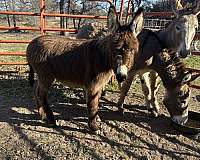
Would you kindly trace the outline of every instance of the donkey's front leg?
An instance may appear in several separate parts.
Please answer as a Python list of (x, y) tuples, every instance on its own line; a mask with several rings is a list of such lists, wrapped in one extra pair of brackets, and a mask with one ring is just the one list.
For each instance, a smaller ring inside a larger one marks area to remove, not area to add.
[(123, 105), (125, 97), (127, 94), (129, 90), (133, 80), (135, 74), (131, 72), (127, 75), (129, 76), (127, 78), (122, 84), (118, 84), (120, 91), (120, 98), (118, 99), (117, 106), (119, 111), (123, 113), (124, 112)]
[(88, 113), (89, 118), (88, 123), (89, 127), (92, 131), (96, 131), (100, 129), (99, 128), (97, 124), (97, 116), (99, 105), (99, 99), (101, 95), (101, 89), (97, 90), (99, 91), (94, 92), (94, 89), (93, 91), (91, 90), (86, 91), (86, 98)]
[(160, 84), (160, 79), (158, 75), (155, 71), (150, 71), (152, 72), (147, 72), (142, 75), (140, 75), (141, 85), (142, 83), (142, 89), (145, 97), (146, 105), (147, 109), (150, 110), (154, 117), (157, 117), (159, 114), (159, 108), (160, 110), (159, 104), (157, 98), (157, 94)]

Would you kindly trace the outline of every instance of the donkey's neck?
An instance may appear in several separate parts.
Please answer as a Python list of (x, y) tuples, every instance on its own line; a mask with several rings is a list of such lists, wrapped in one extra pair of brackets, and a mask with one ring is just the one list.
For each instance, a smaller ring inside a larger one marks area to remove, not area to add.
[(176, 57), (175, 53), (171, 54), (168, 54), (170, 53), (164, 51), (159, 54), (154, 56), (152, 65), (152, 69), (153, 69), (158, 73), (162, 80), (163, 84), (166, 89), (172, 89), (176, 87), (180, 83), (183, 78), (185, 71), (186, 73), (186, 68), (184, 64), (182, 62), (178, 57)]
[(166, 48), (169, 49), (176, 50), (176, 46), (175, 45), (176, 43), (174, 41), (174, 37), (171, 35), (173, 35), (172, 31), (173, 33), (173, 29), (174, 27), (172, 22), (168, 27), (162, 30), (158, 31), (158, 36), (161, 41)]
[[(97, 52), (96, 57), (96, 62), (94, 59), (94, 63), (96, 63), (96, 66), (97, 64), (100, 69), (101, 67), (101, 70), (111, 70), (113, 67), (113, 51), (111, 50), (112, 48), (108, 45), (110, 42), (109, 37), (106, 37), (102, 39), (97, 39), (92, 41), (96, 41), (94, 49), (95, 48), (96, 50), (95, 51)], [(91, 48), (91, 45), (90, 46)]]

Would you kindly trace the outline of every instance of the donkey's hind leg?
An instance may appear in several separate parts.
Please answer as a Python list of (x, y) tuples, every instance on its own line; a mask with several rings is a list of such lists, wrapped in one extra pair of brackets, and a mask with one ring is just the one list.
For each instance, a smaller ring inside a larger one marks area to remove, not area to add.
[(159, 104), (157, 100), (157, 94), (160, 84), (160, 78), (156, 72), (154, 71), (150, 71), (152, 72), (147, 72), (142, 75), (140, 75), (141, 85), (142, 83), (142, 88), (145, 98), (147, 108), (148, 108), (155, 117), (157, 117), (159, 113), (159, 108), (160, 110)]
[(37, 108), (38, 108), (38, 113), (41, 117), (42, 120), (49, 124), (55, 124), (54, 116), (52, 110), (51, 110), (47, 101), (47, 99), (48, 91), (53, 81), (54, 80), (43, 81), (39, 79), (38, 81), (38, 85), (37, 86), (35, 95)]

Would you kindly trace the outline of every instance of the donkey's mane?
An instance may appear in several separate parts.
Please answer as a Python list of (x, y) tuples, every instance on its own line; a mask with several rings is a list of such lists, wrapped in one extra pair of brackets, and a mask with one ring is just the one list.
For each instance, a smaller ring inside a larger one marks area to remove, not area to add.
[(187, 71), (185, 64), (182, 61), (177, 55), (176, 52), (164, 49), (163, 52), (161, 52), (157, 55), (154, 56), (153, 61), (153, 69), (157, 71), (163, 82), (163, 85), (167, 88), (173, 88), (180, 84)]

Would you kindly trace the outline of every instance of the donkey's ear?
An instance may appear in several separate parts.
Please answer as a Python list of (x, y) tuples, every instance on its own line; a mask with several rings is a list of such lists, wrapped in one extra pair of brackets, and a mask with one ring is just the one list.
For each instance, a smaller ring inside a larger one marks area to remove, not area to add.
[(200, 14), (200, 11), (199, 11), (194, 14), (197, 16)]
[(200, 1), (198, 0), (196, 3), (196, 5), (193, 10), (193, 14), (198, 15), (200, 14)]
[(182, 84), (185, 84), (193, 81), (197, 78), (200, 77), (200, 73), (192, 72), (193, 71), (188, 71), (184, 76), (182, 80)]
[(133, 18), (130, 24), (130, 27), (133, 32), (135, 32), (136, 36), (140, 33), (143, 28), (144, 22), (144, 10), (141, 6), (140, 9), (139, 7)]
[(181, 0), (176, 0), (175, 4), (176, 10), (180, 10), (184, 9), (181, 3)]
[(176, 18), (178, 19), (179, 17), (179, 12), (175, 9), (172, 7), (172, 10), (175, 17)]
[(110, 4), (109, 10), (107, 18), (107, 25), (110, 32), (115, 32), (120, 26), (119, 19), (114, 5)]

